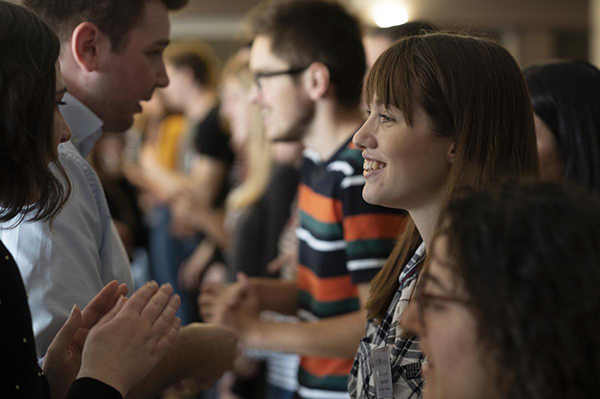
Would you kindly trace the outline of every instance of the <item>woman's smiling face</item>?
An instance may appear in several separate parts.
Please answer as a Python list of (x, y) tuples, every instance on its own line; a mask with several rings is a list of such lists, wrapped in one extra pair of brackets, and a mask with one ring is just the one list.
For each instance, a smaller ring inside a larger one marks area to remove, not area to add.
[(420, 106), (414, 105), (412, 126), (407, 123), (402, 112), (396, 108), (383, 106), (375, 99), (369, 106), (368, 119), (354, 136), (354, 144), (363, 150), (365, 186), (363, 192), (363, 198), (370, 203), (395, 208), (410, 210), (428, 206), (434, 201), (438, 201), (443, 190), (445, 181), (451, 166), (449, 156), (453, 142), (452, 138), (439, 137), (432, 131), (429, 117)]

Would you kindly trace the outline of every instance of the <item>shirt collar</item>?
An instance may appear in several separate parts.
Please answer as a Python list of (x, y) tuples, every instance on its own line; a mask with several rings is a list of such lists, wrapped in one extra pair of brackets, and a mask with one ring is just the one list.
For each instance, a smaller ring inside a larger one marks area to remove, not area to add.
[(82, 156), (86, 157), (102, 134), (102, 130), (103, 122), (95, 113), (74, 97), (66, 92), (62, 100), (67, 104), (60, 106), (60, 110), (65, 120), (71, 129), (72, 133), (72, 137), (70, 141), (77, 149)]

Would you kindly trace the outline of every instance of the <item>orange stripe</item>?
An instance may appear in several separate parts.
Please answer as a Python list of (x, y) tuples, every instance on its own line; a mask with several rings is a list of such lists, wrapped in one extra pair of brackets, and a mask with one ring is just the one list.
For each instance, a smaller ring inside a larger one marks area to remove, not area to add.
[(404, 227), (406, 222), (406, 216), (395, 214), (362, 214), (344, 218), (343, 226), (344, 232), (344, 238), (346, 242), (350, 241), (397, 237)]
[(354, 359), (336, 358), (303, 357), (302, 357), (301, 360), (301, 367), (309, 373), (317, 377), (324, 377), (333, 375), (338, 376), (345, 376), (349, 374), (351, 370)]
[(335, 277), (323, 278), (319, 279), (310, 269), (300, 264), (297, 271), (297, 282), (299, 289), (308, 292), (319, 302), (332, 302), (350, 299), (358, 297), (358, 292), (356, 286), (352, 284), (350, 275)]
[(302, 183), (299, 188), (299, 208), (316, 220), (323, 223), (333, 223), (341, 221), (342, 217), (342, 205), (340, 201), (325, 196), (314, 192), (309, 187)]

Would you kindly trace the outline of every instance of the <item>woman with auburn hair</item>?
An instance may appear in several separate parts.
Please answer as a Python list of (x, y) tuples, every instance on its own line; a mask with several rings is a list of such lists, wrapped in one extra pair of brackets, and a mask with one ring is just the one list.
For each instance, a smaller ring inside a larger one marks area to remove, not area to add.
[(365, 338), (361, 341), (349, 381), (349, 390), (351, 398), (371, 398), (380, 397), (413, 398), (422, 396), (421, 365), (424, 359), (416, 338), (403, 333), (398, 323), (409, 303), (418, 277), (438, 224), (439, 212), (461, 186), (483, 187), (509, 177), (537, 174), (537, 160), (533, 116), (526, 83), (514, 58), (500, 45), (488, 39), (444, 33), (433, 33), (403, 39), (392, 46), (376, 61), (367, 78), (364, 91), (369, 117), (354, 138), (354, 143), (363, 150), (365, 186), (362, 195), (368, 203), (407, 210), (410, 216), (406, 230), (400, 237), (386, 265), (372, 282), (370, 299), (366, 305), (368, 313)]
[[(174, 317), (181, 300), (172, 294), (172, 287), (150, 283), (141, 288), (127, 300), (122, 296), (128, 291), (126, 286), (111, 282), (81, 311), (75, 306), (66, 322), (52, 342), (44, 359), (42, 370), (38, 366), (30, 311), (23, 282), (15, 261), (0, 241), (0, 320), (3, 326), (0, 342), (1, 360), (0, 397), (5, 398), (65, 398), (121, 398), (155, 366), (176, 336), (180, 321)], [(70, 139), (71, 133), (58, 108), (66, 91), (58, 60), (60, 49), (59, 39), (51, 29), (26, 8), (0, 0), (0, 221), (15, 226), (24, 220), (52, 221), (69, 198), (70, 188), (68, 177), (58, 161), (57, 145)]]
[(440, 231), (434, 240), (430, 265), (421, 278), (416, 293), (416, 306), (411, 306), (402, 321), (402, 327), (418, 334), (427, 363), (423, 370), (425, 381), (425, 398), (432, 399), (571, 399), (600, 397), (600, 289), (600, 203), (597, 197), (581, 188), (537, 181), (517, 184), (513, 182), (485, 191), (467, 190), (454, 198), (443, 215)]

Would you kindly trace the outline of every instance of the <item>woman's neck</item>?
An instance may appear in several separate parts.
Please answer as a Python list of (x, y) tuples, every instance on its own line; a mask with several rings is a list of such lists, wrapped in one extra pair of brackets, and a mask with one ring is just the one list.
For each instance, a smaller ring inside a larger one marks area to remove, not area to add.
[(430, 252), (430, 246), (434, 236), (436, 227), (440, 212), (441, 206), (441, 201), (436, 201), (435, 203), (422, 207), (417, 210), (410, 210), (409, 213), (425, 245), (427, 252)]

